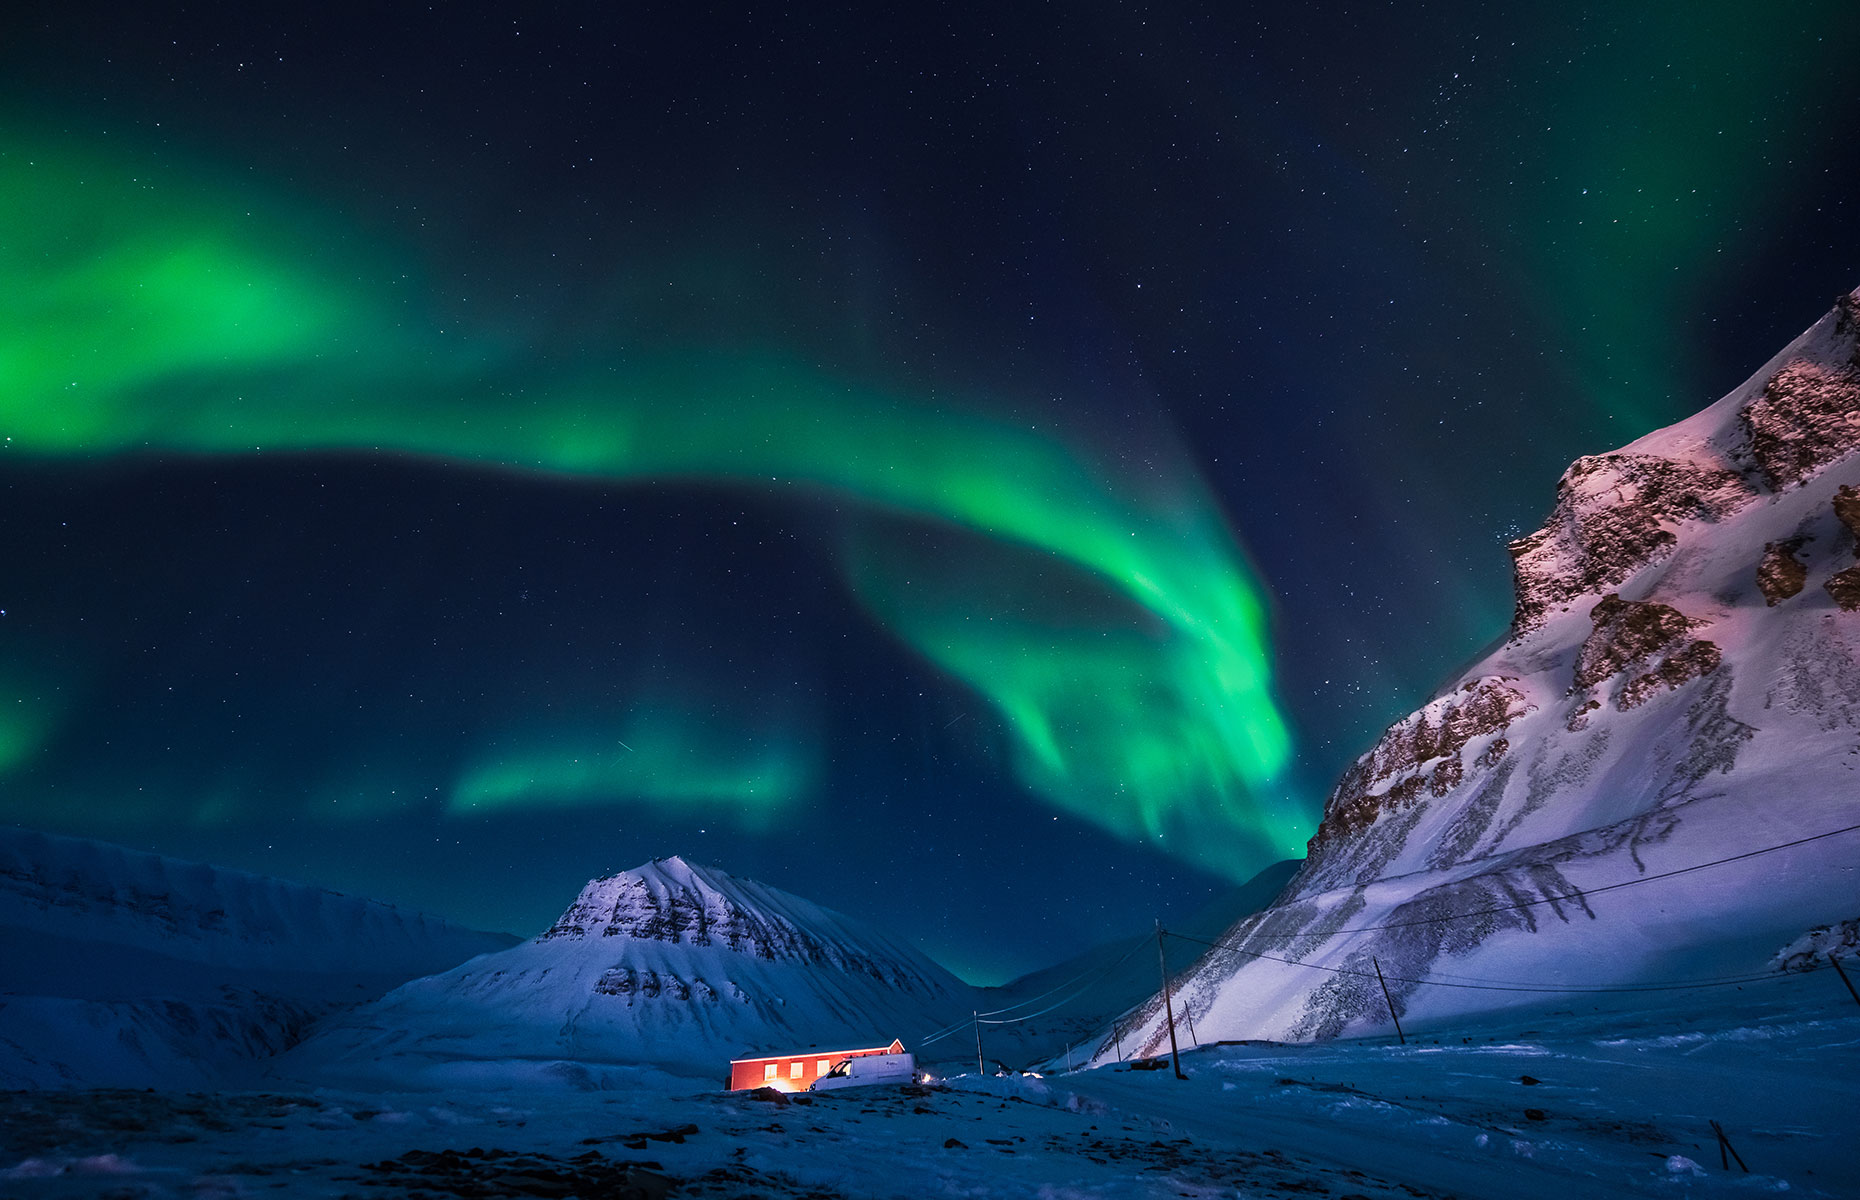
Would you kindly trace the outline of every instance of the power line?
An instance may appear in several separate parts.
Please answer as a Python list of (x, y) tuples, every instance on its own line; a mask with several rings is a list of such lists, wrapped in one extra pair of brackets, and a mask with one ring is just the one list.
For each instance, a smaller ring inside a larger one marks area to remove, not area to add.
[(1133, 954), (1149, 942), (1149, 937), (1145, 936), (1129, 949), (1117, 960), (1107, 967), (1094, 979), (1064, 999), (1039, 1011), (1022, 1016), (1003, 1020), (982, 1020), (984, 1024), (999, 1025), (1021, 1022), (1045, 1015), (1073, 1001), (1096, 985), (1120, 966)]
[[(1560, 895), (1438, 916), (1333, 930), (1326, 937), (1437, 924), (1570, 900), (1670, 878), (1815, 842), (1860, 830), (1857, 824), (1680, 868)], [(1602, 994), (1688, 990), (1745, 984), (1783, 977), (1784, 972), (1717, 977), (1688, 981), (1622, 985), (1565, 984), (1549, 987), (1510, 981), (1478, 980), (1474, 977), (1414, 978), (1391, 976), (1401, 982), (1423, 986), (1544, 994)], [(1243, 948), (1224, 941), (1210, 942), (1173, 933), (1178, 938), (1250, 957), (1339, 974), (1370, 978), (1370, 973), (1300, 961)], [(1247, 935), (1285, 940), (1309, 934), (1255, 934)]]
[[(1691, 981), (1625, 985), (1566, 984), (1543, 986), (1503, 982), (1455, 982), (1444, 979), (1387, 975), (1389, 980), (1420, 985), (1471, 990), (1517, 992), (1544, 994), (1600, 994), (1688, 990), (1762, 982), (1805, 972), (1768, 972)], [(1374, 973), (1347, 968), (1300, 961), (1242, 948), (1225, 942), (1208, 941), (1179, 934), (1168, 934), (1174, 937), (1245, 956), (1328, 973), (1370, 979), (1376, 978)]]
[[(1451, 981), (1497, 986), (1512, 985), (1521, 987), (1534, 986), (1531, 981), (1481, 978), (1476, 976), (1457, 975), (1449, 972), (1429, 972), (1429, 982), (1442, 984)], [(1754, 976), (1747, 972), (1742, 974), (1704, 977), (1684, 982), (1688, 985), (1698, 985), (1743, 982)], [(1681, 981), (1648, 981), (1644, 986), (1663, 986)], [(1572, 989), (1591, 985), (1571, 984)], [(1762, 972), (1760, 977), (1769, 978), (1769, 972)]]
[[(1092, 972), (1093, 968), (1088, 967), (1072, 979), (1028, 1000), (999, 1009), (975, 1014), (980, 1017), (996, 1016), (1035, 1004), (1069, 987)], [(1134, 946), (1109, 967), (1099, 972), (1099, 978), (1107, 974), (1149, 940), (1149, 934), (1140, 936)]]
[(919, 1046), (927, 1045), (953, 1035), (974, 1022), (990, 1025), (1003, 1025), (1024, 1022), (1047, 1014), (1075, 1000), (1097, 985), (1149, 942), (1150, 934), (1141, 937), (1119, 957), (1081, 987), (1063, 999), (1041, 1010), (1019, 1016), (996, 1020), (984, 1019), (989, 1015), (1011, 1012), (1046, 999), (1081, 979), (1089, 972), (1083, 972), (1066, 983), (1029, 1000), (997, 1010), (992, 1010), (992, 1014), (972, 1014), (971, 1022), (956, 1022), (919, 1040)]
[[(1674, 877), (1791, 848), (1860, 830), (1860, 823), (1795, 840), (1672, 870), (1567, 893), (1462, 912), (1373, 925), (1347, 927), (1328, 932), (1327, 937), (1435, 924), (1527, 908), (1544, 904), (1583, 899), (1588, 896)], [(1288, 940), (1307, 933), (1249, 935)], [(1275, 911), (1268, 909), (1259, 916)]]

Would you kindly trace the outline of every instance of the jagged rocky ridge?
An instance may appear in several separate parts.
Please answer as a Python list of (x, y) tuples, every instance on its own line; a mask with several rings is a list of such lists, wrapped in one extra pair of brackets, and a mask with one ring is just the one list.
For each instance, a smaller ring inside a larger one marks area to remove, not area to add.
[(614, 1070), (644, 1062), (686, 1076), (722, 1077), (730, 1059), (747, 1053), (918, 1036), (973, 1008), (976, 992), (902, 940), (767, 885), (673, 857), (591, 881), (550, 929), (528, 942), (406, 986), (321, 1028), (281, 1064), (287, 1072), (352, 1083), (441, 1087), (493, 1075), (503, 1084), (550, 1083), (599, 1088)]
[[(661, 870), (617, 874), (592, 881), (539, 941), (618, 937), (704, 947), (717, 946), (770, 961), (786, 960), (866, 976), (908, 992), (936, 986), (927, 975), (916, 969), (917, 954), (891, 941), (880, 951), (860, 948), (874, 935), (864, 930), (848, 936), (850, 926), (841, 918), (823, 922), (824, 908), (797, 915), (785, 913), (794, 898), (761, 884), (692, 867), (675, 857), (656, 864)], [(666, 886), (666, 880), (680, 870), (689, 874), (689, 886)], [(731, 880), (725, 891), (720, 877)]]
[[(1420, 1022), (1528, 999), (1532, 994), (1449, 986), (1482, 980), (1513, 986), (1608, 986), (1760, 969), (1806, 928), (1852, 919), (1860, 908), (1850, 869), (1860, 836), (1816, 837), (1860, 819), (1860, 317), (1857, 291), (1723, 401), (1617, 452), (1579, 459), (1564, 475), (1544, 527), (1512, 545), (1516, 611), (1508, 639), (1417, 712), (1393, 725), (1336, 785), (1303, 868), (1273, 909), (1243, 920), (1177, 980), (1177, 1011), (1193, 1017), (1199, 1038), (1314, 1038), (1388, 1030), (1390, 1017), (1372, 967), (1381, 966), (1397, 1010)], [(1159, 999), (1151, 998), (1104, 1032), (1099, 1058), (1167, 1049)], [(1612, 886), (1802, 838), (1817, 839), (1793, 848), (1638, 886)]]

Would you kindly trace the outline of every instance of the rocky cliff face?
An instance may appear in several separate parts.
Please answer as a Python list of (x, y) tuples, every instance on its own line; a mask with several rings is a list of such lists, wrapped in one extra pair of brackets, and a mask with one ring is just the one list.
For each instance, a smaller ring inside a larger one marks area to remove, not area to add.
[(1378, 870), (1376, 846), (1357, 837), (1381, 819), (1400, 821), (1415, 812), (1423, 796), (1443, 797), (1463, 782), (1469, 768), (1476, 772), (1494, 764), (1507, 753), (1510, 741), (1501, 735), (1515, 719), (1534, 709), (1511, 678), (1492, 676), (1469, 681), (1388, 729), (1373, 748), (1351, 767), (1334, 791), (1318, 831), (1310, 843), (1309, 858), (1346, 859), (1352, 871)]
[[(1860, 293), (1853, 294), (1735, 392), (1693, 417), (1614, 452), (1579, 459), (1563, 477), (1544, 527), (1512, 545), (1517, 608), (1507, 641), (1419, 710), (1395, 724), (1345, 774), (1331, 795), (1305, 865), (1278, 907), (1239, 923), (1177, 983), (1201, 1038), (1324, 1037), (1386, 1028), (1388, 1012), (1371, 966), (1380, 967), (1396, 1006), (1418, 1019), (1518, 1001), (1517, 988), (1624, 984), (1697, 970), (1761, 969), (1771, 953), (1814, 924), (1853, 918), (1860, 905), (1846, 871), (1860, 837), (1821, 834), (1860, 823), (1860, 385)], [(1123, 1042), (1165, 1044), (1155, 1000), (1123, 1020)], [(1810, 843), (1673, 877), (1663, 873), (1806, 837)]]
[(821, 908), (795, 914), (794, 898), (768, 887), (688, 864), (682, 858), (674, 857), (592, 881), (538, 942), (574, 941), (599, 937), (727, 949), (734, 953), (868, 976), (906, 991), (944, 982), (944, 972), (919, 970), (916, 953), (897, 945), (871, 946), (872, 934)]
[(1512, 633), (1515, 638), (1541, 628), (1551, 614), (1567, 609), (1576, 600), (1614, 588), (1639, 570), (1667, 559), (1678, 547), (1677, 527), (1689, 522), (1721, 522), (1755, 499), (1756, 493), (1744, 475), (1710, 456), (1701, 461), (1623, 452), (1579, 459), (1559, 482), (1555, 507), (1542, 529), (1512, 544), (1516, 601)]

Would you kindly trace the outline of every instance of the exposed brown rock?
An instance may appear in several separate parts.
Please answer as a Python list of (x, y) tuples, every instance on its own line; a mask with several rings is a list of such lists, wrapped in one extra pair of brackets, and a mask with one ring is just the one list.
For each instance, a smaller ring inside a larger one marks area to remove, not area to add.
[(1708, 640), (1692, 641), (1682, 649), (1666, 657), (1654, 670), (1630, 680), (1623, 688), (1619, 697), (1619, 706), (1624, 711), (1636, 708), (1662, 691), (1675, 689), (1690, 680), (1709, 674), (1721, 665), (1721, 654), (1717, 646)]
[(1846, 611), (1860, 611), (1860, 567), (1853, 567), (1838, 573), (1824, 583), (1825, 589), (1840, 608)]
[(1849, 485), (1842, 484), (1837, 490), (1832, 503), (1836, 516), (1855, 538), (1854, 553), (1860, 559), (1860, 491)]
[[(1591, 615), (1593, 629), (1580, 649), (1572, 692), (1595, 688), (1609, 679), (1641, 666), (1645, 668), (1623, 685), (1617, 697), (1621, 710), (1632, 710), (1662, 692), (1715, 671), (1721, 663), (1721, 654), (1716, 644), (1691, 637), (1692, 622), (1679, 610), (1659, 603), (1626, 601), (1612, 593), (1597, 604)], [(1601, 701), (1593, 697), (1571, 714), (1567, 726), (1572, 732), (1582, 729)]]
[(1606, 679), (1661, 652), (1678, 649), (1689, 636), (1691, 624), (1677, 609), (1657, 603), (1627, 601), (1612, 593), (1597, 604), (1590, 614), (1594, 626), (1579, 653), (1574, 682), (1576, 690), (1590, 688)]
[(1588, 726), (1591, 715), (1602, 706), (1598, 699), (1591, 698), (1573, 710), (1566, 723), (1566, 729), (1570, 732), (1579, 732)]
[[(1860, 289), (1853, 292), (1845, 293), (1838, 298), (1835, 305), (1836, 320), (1835, 331), (1837, 335), (1853, 336), (1860, 333)], [(1860, 340), (1856, 340), (1853, 353), (1854, 364), (1860, 367)]]
[(1476, 761), (1475, 766), (1481, 770), (1486, 770), (1496, 765), (1508, 751), (1510, 746), (1508, 739), (1501, 737), (1496, 739), (1481, 753)]
[(1346, 785), (1354, 775), (1365, 788), (1433, 759), (1456, 754), (1468, 741), (1503, 728), (1529, 709), (1522, 694), (1505, 678), (1493, 676), (1471, 681), (1449, 695), (1437, 699), (1404, 720), (1391, 726), (1345, 778)]
[[(1367, 827), (1384, 813), (1408, 807), (1426, 789), (1436, 796), (1444, 795), (1463, 780), (1465, 768), (1459, 753), (1468, 742), (1502, 729), (1532, 708), (1509, 679), (1496, 676), (1475, 679), (1388, 728), (1374, 747), (1349, 769), (1328, 800), (1325, 817), (1310, 845), (1318, 847)], [(1502, 738), (1480, 756), (1481, 765), (1504, 753)], [(1372, 790), (1391, 778), (1395, 782), (1381, 791)]]
[(1860, 371), (1851, 365), (1831, 367), (1797, 359), (1784, 366), (1767, 384), (1762, 395), (1745, 407), (1739, 415), (1749, 437), (1751, 449), (1768, 486), (1777, 492), (1800, 484), (1825, 465), (1860, 446)]
[(1624, 581), (1637, 570), (1670, 554), (1678, 539), (1669, 527), (1690, 519), (1720, 521), (1755, 498), (1755, 489), (1737, 472), (1654, 455), (1617, 453), (1579, 458), (1559, 481), (1555, 507), (1540, 530), (1511, 544), (1516, 601), (1512, 632), (1515, 637), (1537, 628), (1553, 612), (1580, 596), (1596, 594)]
[(1756, 572), (1756, 581), (1769, 606), (1773, 606), (1800, 593), (1805, 586), (1808, 567), (1794, 556), (1806, 542), (1806, 538), (1798, 537), (1766, 544)]

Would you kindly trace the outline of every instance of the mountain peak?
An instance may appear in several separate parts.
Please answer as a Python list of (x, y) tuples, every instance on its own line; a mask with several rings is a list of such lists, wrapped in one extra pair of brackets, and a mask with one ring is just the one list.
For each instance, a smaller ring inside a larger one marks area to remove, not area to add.
[(588, 943), (610, 949), (622, 942), (651, 942), (728, 951), (768, 960), (790, 960), (832, 969), (869, 973), (880, 958), (912, 964), (924, 978), (944, 974), (909, 945), (843, 915), (766, 884), (736, 877), (718, 868), (694, 866), (678, 855), (592, 880), (537, 943)]
[(610, 1064), (649, 1061), (703, 1074), (748, 1048), (790, 1047), (868, 1038), (875, 1027), (888, 1037), (911, 1036), (976, 1007), (974, 991), (900, 939), (779, 889), (671, 855), (589, 881), (550, 929), (527, 943), (413, 983), (322, 1032), (303, 1055), (334, 1070), (377, 1076), (386, 1057), (400, 1085), (410, 1071), (440, 1082), (454, 1061), (572, 1062), (603, 1071)]

